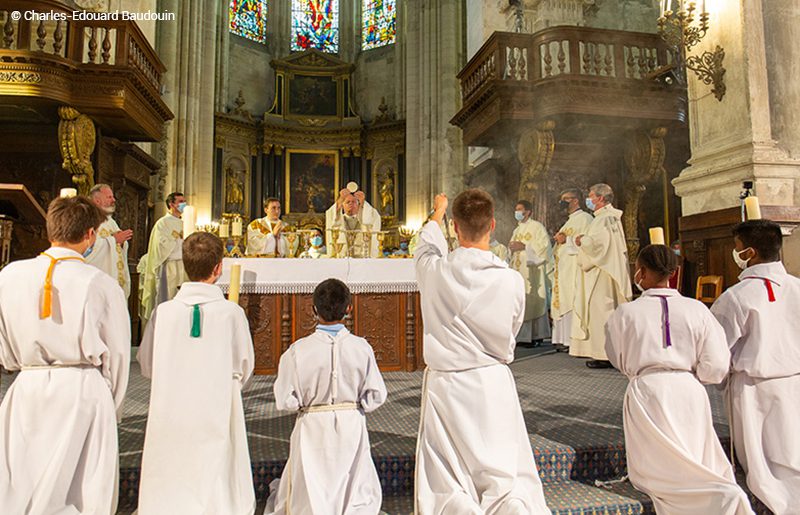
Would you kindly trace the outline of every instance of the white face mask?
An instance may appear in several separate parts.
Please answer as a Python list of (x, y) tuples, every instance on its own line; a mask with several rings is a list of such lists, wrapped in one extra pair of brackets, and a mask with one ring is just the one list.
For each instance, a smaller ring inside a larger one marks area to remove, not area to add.
[(644, 292), (645, 290), (641, 283), (641, 280), (637, 280), (637, 278), (640, 274), (641, 269), (637, 269), (634, 276), (634, 283), (637, 288), (640, 292)]
[(749, 247), (738, 252), (734, 248), (732, 252), (733, 258), (739, 268), (743, 270), (748, 267), (748, 263), (751, 258), (746, 259), (741, 258), (741, 254), (753, 248)]
[(524, 211), (515, 211), (515, 219), (520, 222), (525, 218)]

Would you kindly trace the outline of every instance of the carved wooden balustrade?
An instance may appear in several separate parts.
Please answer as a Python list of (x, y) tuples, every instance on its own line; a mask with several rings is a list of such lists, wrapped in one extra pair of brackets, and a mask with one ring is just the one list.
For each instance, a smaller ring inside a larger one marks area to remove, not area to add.
[[(160, 138), (163, 123), (174, 117), (161, 98), (162, 76), (166, 69), (134, 21), (94, 21), (72, 20), (72, 8), (61, 2), (53, 0), (5, 0), (0, 7), (0, 97), (27, 97), (30, 102), (50, 101), (55, 105), (66, 104), (89, 116), (108, 133), (125, 140), (156, 140)], [(34, 19), (12, 19), (15, 13), (36, 12)], [(55, 21), (51, 13), (65, 15), (66, 19)], [(46, 20), (41, 16), (46, 13), (51, 15)]]
[(654, 80), (652, 74), (669, 63), (667, 50), (659, 35), (577, 27), (552, 27), (534, 34), (495, 32), (458, 75), (461, 85), (463, 107), (450, 122), (464, 129), (464, 142), (469, 145), (489, 146), (509, 135), (504, 129), (510, 129), (521, 120), (540, 121), (544, 119), (576, 115), (683, 122), (686, 114), (685, 90)]

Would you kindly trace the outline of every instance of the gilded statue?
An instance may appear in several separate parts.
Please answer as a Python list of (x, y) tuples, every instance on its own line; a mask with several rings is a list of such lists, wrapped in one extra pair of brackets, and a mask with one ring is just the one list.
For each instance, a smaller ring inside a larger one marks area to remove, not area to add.
[(226, 204), (230, 206), (231, 205), (242, 207), (244, 200), (243, 184), (240, 179), (241, 173), (235, 171), (229, 166), (226, 170)]
[(394, 188), (393, 173), (391, 169), (389, 169), (381, 182), (379, 189), (380, 197), (381, 197), (380, 212), (383, 216), (390, 216), (394, 215)]

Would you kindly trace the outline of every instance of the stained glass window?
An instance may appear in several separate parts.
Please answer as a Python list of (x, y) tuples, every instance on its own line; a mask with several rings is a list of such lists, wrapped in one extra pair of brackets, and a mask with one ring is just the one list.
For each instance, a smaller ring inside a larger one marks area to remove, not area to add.
[(240, 36), (262, 43), (266, 43), (266, 24), (267, 0), (230, 0), (229, 7), (229, 27), (231, 32)]
[(339, 28), (338, 23), (338, 0), (292, 0), (292, 33), (291, 50), (298, 51), (313, 48), (326, 52), (338, 53)]
[(394, 43), (396, 35), (396, 0), (362, 0), (362, 48), (366, 50)]

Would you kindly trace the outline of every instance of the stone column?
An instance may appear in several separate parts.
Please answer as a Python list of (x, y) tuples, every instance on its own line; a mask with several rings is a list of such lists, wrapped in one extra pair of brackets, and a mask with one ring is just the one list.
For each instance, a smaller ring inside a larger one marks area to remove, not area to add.
[(406, 92), (407, 142), (406, 146), (407, 166), (407, 218), (410, 223), (421, 223), (426, 217), (435, 193), (443, 191), (450, 195), (458, 193), (463, 187), (463, 175), (465, 171), (465, 154), (461, 130), (448, 122), (461, 106), (460, 87), (456, 76), (466, 62), (463, 30), (464, 4), (458, 0), (442, 0), (438, 2), (429, 2), (422, 0), (412, 0), (399, 4), (406, 22), (403, 26), (404, 34), (403, 43), (406, 60)]
[[(687, 168), (672, 183), (681, 198), (683, 216), (739, 206), (738, 196), (744, 180), (753, 180), (756, 193), (763, 205), (800, 206), (800, 124), (800, 95), (795, 72), (800, 62), (800, 51), (796, 43), (799, 35), (800, 7), (795, 0), (719, 0), (707, 2), (710, 19), (710, 30), (693, 54), (699, 54), (718, 45), (724, 48), (727, 92), (721, 103), (711, 94), (710, 87), (701, 83), (692, 72), (688, 71), (688, 85), (692, 157)], [(791, 263), (797, 272), (799, 263)]]

